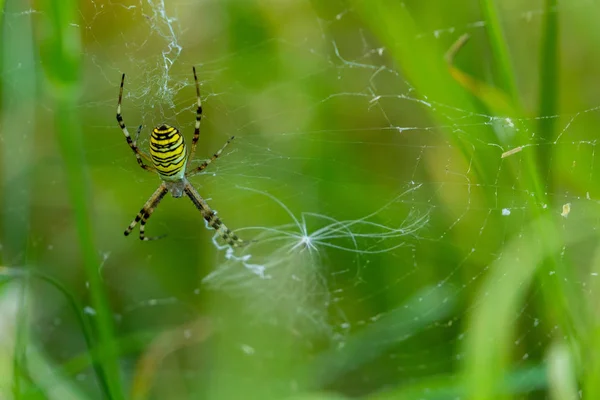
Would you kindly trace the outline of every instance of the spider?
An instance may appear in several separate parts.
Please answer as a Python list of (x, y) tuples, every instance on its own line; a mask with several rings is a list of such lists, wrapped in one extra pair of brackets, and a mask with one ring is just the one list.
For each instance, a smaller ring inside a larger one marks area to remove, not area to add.
[[(173, 197), (179, 198), (186, 194), (198, 209), (206, 221), (208, 226), (216, 230), (219, 235), (229, 246), (237, 247), (246, 243), (226, 227), (196, 190), (189, 182), (188, 178), (201, 172), (220, 156), (223, 151), (233, 140), (233, 136), (209, 159), (203, 162), (200, 166), (190, 169), (186, 168), (189, 156), (195, 154), (200, 132), (200, 124), (202, 116), (202, 109), (199, 86), (195, 67), (193, 67), (197, 101), (195, 128), (191, 146), (191, 150), (188, 154), (183, 134), (175, 127), (165, 124), (161, 124), (153, 129), (150, 138), (150, 156), (137, 147), (137, 140), (142, 128), (141, 124), (137, 130), (136, 140), (132, 140), (121, 115), (121, 106), (125, 75), (122, 75), (118, 101), (116, 118), (128, 144), (134, 153), (140, 167), (147, 171), (156, 172), (159, 176), (162, 182), (124, 232), (125, 237), (130, 234), (139, 221), (140, 225), (140, 239), (146, 241), (159, 239), (165, 236), (145, 237), (145, 225), (159, 203), (169, 191)], [(152, 162), (151, 166), (143, 161)]]

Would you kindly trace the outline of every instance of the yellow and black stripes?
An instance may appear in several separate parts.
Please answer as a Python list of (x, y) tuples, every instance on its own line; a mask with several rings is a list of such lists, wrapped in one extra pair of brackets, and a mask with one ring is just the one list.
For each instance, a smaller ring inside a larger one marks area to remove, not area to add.
[(201, 214), (206, 221), (208, 226), (216, 230), (219, 235), (229, 246), (236, 247), (242, 246), (246, 244), (246, 242), (242, 240), (234, 233), (223, 224), (216, 214), (194, 188), (189, 183), (185, 185), (184, 191), (201, 213)]
[[(164, 124), (153, 129), (150, 138), (150, 155), (140, 150), (137, 146), (137, 142), (142, 126), (138, 130), (135, 139), (131, 138), (121, 115), (121, 107), (125, 75), (123, 73), (120, 86), (116, 118), (129, 146), (135, 154), (138, 164), (146, 170), (158, 173), (162, 181), (159, 187), (153, 194), (124, 232), (125, 236), (130, 235), (136, 225), (140, 222), (140, 239), (144, 241), (158, 239), (164, 236), (150, 237), (145, 237), (145, 225), (160, 202), (169, 191), (173, 197), (178, 198), (187, 195), (198, 209), (209, 227), (216, 230), (217, 234), (231, 247), (238, 247), (247, 244), (223, 224), (216, 214), (187, 180), (187, 176), (192, 176), (202, 171), (217, 159), (234, 138), (232, 137), (209, 159), (186, 173), (187, 162), (189, 157), (184, 137), (177, 128)], [(195, 126), (190, 153), (194, 155), (199, 138), (202, 115), (202, 108), (199, 85), (195, 68), (193, 68), (197, 101)]]
[(155, 128), (152, 132), (150, 140), (150, 152), (154, 166), (161, 177), (166, 180), (180, 179), (184, 176), (187, 159), (186, 145), (183, 137), (177, 128), (166, 125), (163, 125)]

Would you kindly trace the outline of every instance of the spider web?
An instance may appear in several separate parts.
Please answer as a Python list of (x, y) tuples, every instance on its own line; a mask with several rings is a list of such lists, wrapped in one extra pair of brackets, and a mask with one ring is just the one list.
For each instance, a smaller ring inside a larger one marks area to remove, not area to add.
[[(491, 264), (502, 257), (502, 248), (510, 236), (524, 228), (531, 207), (538, 206), (532, 196), (515, 188), (513, 172), (505, 158), (521, 160), (521, 153), (543, 146), (566, 150), (560, 177), (566, 184), (548, 189), (549, 207), (563, 217), (566, 231), (571, 208), (584, 216), (595, 204), (595, 135), (584, 127), (598, 116), (595, 103), (578, 105), (568, 114), (553, 116), (561, 133), (551, 142), (544, 142), (531, 130), (528, 142), (509, 155), (510, 148), (480, 132), (491, 125), (501, 139), (521, 133), (539, 118), (516, 120), (473, 112), (418, 94), (397, 70), (388, 51), (367, 32), (353, 9), (342, 3), (317, 10), (302, 1), (287, 1), (284, 9), (239, 4), (241, 19), (232, 21), (227, 7), (211, 1), (197, 6), (185, 1), (122, 1), (82, 3), (79, 22), (73, 26), (84, 34), (85, 90), (78, 112), (86, 123), (86, 155), (91, 173), (97, 242), (104, 256), (103, 276), (115, 299), (115, 314), (121, 329), (182, 324), (203, 312), (213, 316), (223, 331), (241, 329), (239, 334), (224, 335), (223, 352), (247, 356), (242, 363), (246, 367), (289, 362), (308, 363), (316, 356), (328, 360), (333, 348), (340, 350), (342, 361), (322, 363), (328, 367), (320, 386), (357, 395), (453, 370), (463, 355), (458, 348), (467, 330), (464, 319), (474, 306), (458, 306), (478, 288)], [(147, 224), (150, 235), (166, 233), (168, 238), (146, 245), (120, 234), (159, 183), (158, 178), (139, 169), (117, 126), (115, 112), (120, 74), (126, 72), (122, 114), (131, 133), (140, 124), (144, 125), (138, 145), (146, 149), (148, 130), (164, 121), (180, 128), (190, 139), (193, 129), (195, 106), (192, 65), (198, 69), (204, 109), (196, 166), (214, 152), (233, 134), (237, 137), (217, 162), (191, 181), (228, 226), (251, 244), (234, 252), (221, 244), (187, 200), (165, 199)], [(557, 328), (538, 333), (546, 318), (528, 307), (540, 299), (536, 291), (515, 318), (520, 328), (515, 350), (523, 362), (542, 353)], [(431, 36), (446, 46), (466, 31), (474, 37), (485, 34), (486, 24), (476, 18), (430, 28), (407, 40), (416, 43)], [(70, 255), (68, 232), (41, 230), (36, 239), (47, 246), (46, 261), (59, 274), (67, 274), (59, 264)], [(543, 12), (525, 4), (523, 9), (506, 10), (508, 24), (536, 33)], [(57, 317), (41, 327), (50, 341), (64, 323), (59, 308), (48, 313)], [(474, 172), (480, 157), (492, 164), (495, 174), (484, 182)], [(255, 28), (256, 37), (240, 38), (223, 26), (238, 24)], [(254, 12), (266, 20), (277, 20), (278, 33), (255, 27)], [(6, 16), (10, 24), (36, 17), (36, 9), (23, 10)], [(248, 326), (267, 326), (270, 337), (282, 337), (281, 343), (267, 343)], [(583, 0), (559, 9), (568, 15), (594, 6)], [(296, 370), (292, 370), (278, 389), (293, 392)], [(446, 117), (440, 124), (429, 119), (432, 108)], [(40, 192), (64, 183), (59, 179), (41, 184)], [(464, 153), (450, 137), (459, 138), (468, 150)], [(52, 197), (48, 207), (58, 207), (62, 199)], [(185, 377), (192, 380), (199, 368), (196, 364)], [(55, 149), (48, 148), (44, 156), (55, 160)], [(515, 54), (526, 52), (526, 44), (517, 44)], [(296, 340), (299, 351), (283, 350)], [(91, 380), (91, 373), (79, 376), (81, 381)], [(234, 372), (222, 374), (243, 380)]]

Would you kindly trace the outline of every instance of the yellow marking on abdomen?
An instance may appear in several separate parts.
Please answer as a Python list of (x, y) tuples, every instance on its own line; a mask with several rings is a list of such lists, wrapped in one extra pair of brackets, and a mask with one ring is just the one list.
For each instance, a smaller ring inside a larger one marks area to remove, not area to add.
[(165, 131), (161, 131), (153, 130), (151, 136), (156, 140), (171, 140), (175, 137), (176, 138), (180, 136), (180, 132), (179, 131), (175, 129), (170, 129), (172, 130)]
[[(165, 125), (162, 125), (164, 126), (154, 128), (153, 131), (154, 132), (160, 135), (161, 134), (167, 134), (176, 130), (176, 128)], [(166, 128), (164, 129), (159, 129), (161, 128)]]
[[(173, 127), (169, 127), (166, 129), (160, 129), (157, 127), (152, 132), (150, 140), (150, 152), (154, 166), (163, 179), (171, 179), (175, 176), (183, 174), (187, 159), (186, 147), (185, 142), (183, 137), (177, 129)], [(159, 127), (164, 128), (165, 126)]]
[(159, 173), (164, 175), (171, 176), (176, 174), (179, 173), (185, 164), (185, 160), (183, 159), (176, 163), (170, 163), (166, 165), (156, 163), (155, 166)]
[(167, 159), (172, 157), (183, 153), (185, 147), (182, 143), (182, 140), (181, 143), (168, 147), (163, 148), (165, 149), (155, 147), (151, 145), (150, 152), (152, 156), (158, 159)]

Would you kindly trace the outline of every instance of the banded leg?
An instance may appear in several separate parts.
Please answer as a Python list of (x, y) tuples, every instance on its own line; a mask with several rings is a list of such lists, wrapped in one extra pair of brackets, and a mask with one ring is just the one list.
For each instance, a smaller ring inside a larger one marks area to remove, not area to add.
[[(154, 168), (148, 165), (143, 162), (142, 157), (149, 159), (149, 157), (140, 151), (136, 144), (132, 139), (124, 123), (121, 113), (121, 107), (123, 90), (124, 84), (125, 74), (123, 74), (120, 86), (116, 118), (119, 126), (122, 130), (126, 138), (128, 144), (134, 153), (136, 157), (138, 164), (144, 169), (148, 171), (155, 172)], [(140, 125), (138, 132), (138, 137), (141, 130), (141, 126)]]
[[(143, 125), (139, 125), (133, 144), (137, 147), (137, 142), (138, 140), (143, 127)], [(152, 162), (152, 161), (151, 157), (139, 149), (139, 146), (138, 148), (139, 152), (141, 156), (147, 160), (147, 161)]]
[(231, 247), (239, 247), (248, 243), (242, 240), (238, 236), (225, 226), (206, 202), (190, 184), (186, 184), (184, 191), (201, 213), (201, 214), (206, 221), (209, 227), (215, 229), (221, 238)]
[(196, 89), (197, 100), (197, 104), (196, 117), (194, 134), (193, 136), (190, 155), (195, 155), (196, 147), (197, 143), (199, 139), (200, 128), (200, 124), (202, 116), (202, 109), (200, 93), (199, 85), (196, 73), (195, 65), (193, 71)]
[(129, 235), (137, 224), (137, 223), (141, 221), (140, 226), (140, 240), (146, 241), (158, 239), (164, 237), (165, 235), (154, 237), (145, 237), (145, 225), (147, 221), (150, 217), (154, 210), (165, 195), (167, 194), (168, 190), (165, 184), (163, 182), (144, 205), (140, 211), (135, 218), (124, 232), (125, 237)]
[(186, 177), (190, 177), (195, 175), (199, 173), (205, 169), (210, 164), (217, 159), (229, 144), (234, 140), (235, 136), (232, 136), (231, 138), (227, 140), (220, 150), (219, 150), (208, 160), (204, 161), (201, 165), (186, 172)]

